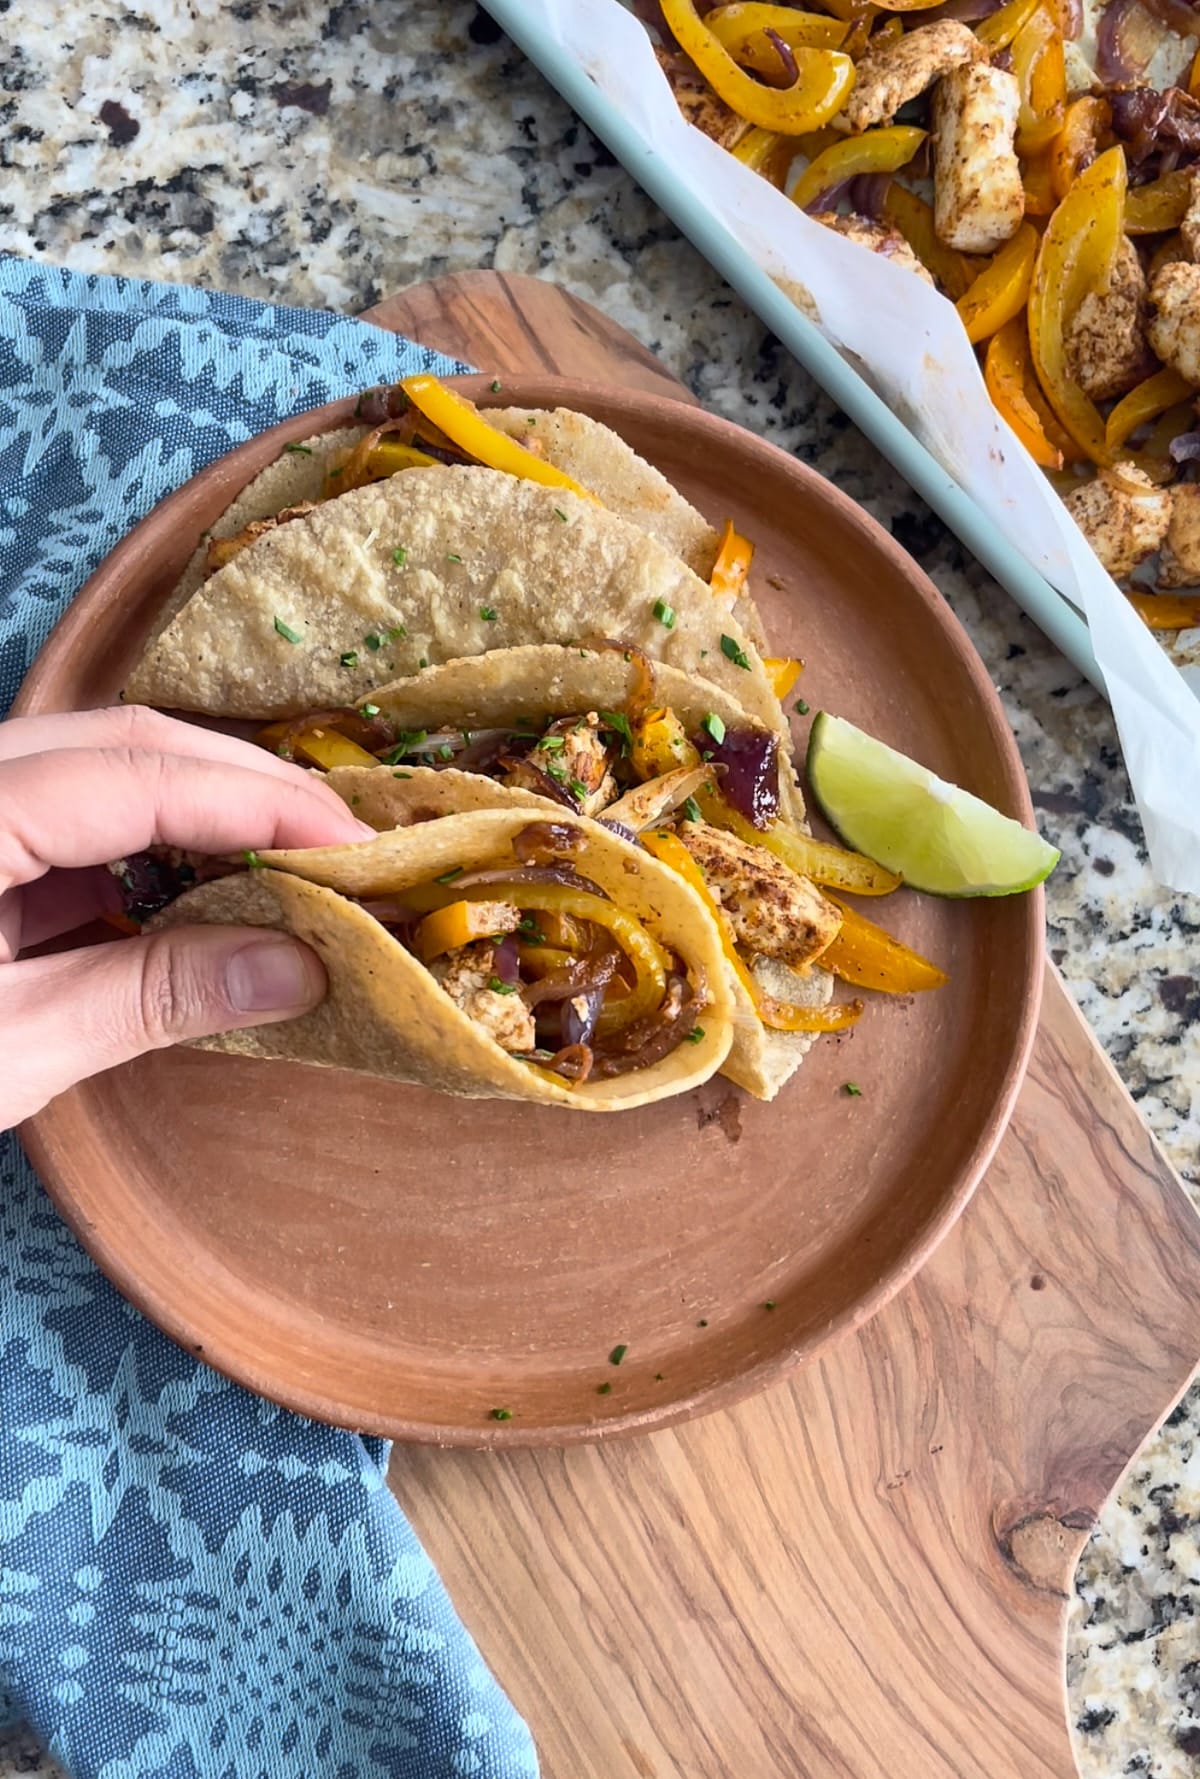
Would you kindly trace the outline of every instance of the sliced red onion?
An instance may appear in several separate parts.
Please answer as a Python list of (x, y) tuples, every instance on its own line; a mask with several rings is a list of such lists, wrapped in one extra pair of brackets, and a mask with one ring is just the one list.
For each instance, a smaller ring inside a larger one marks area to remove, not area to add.
[(1082, 33), (1083, 25), (1083, 0), (1060, 0), (1059, 11), (1064, 38), (1070, 41), (1077, 41)]
[(777, 81), (773, 80), (769, 83), (784, 88), (795, 86), (799, 80), (799, 71), (794, 52), (777, 31), (768, 27), (763, 33), (779, 56), (781, 67), (781, 78)]
[(517, 938), (514, 933), (508, 933), (496, 944), (493, 954), (492, 972), (496, 978), (504, 984), (514, 988), (520, 986), (520, 971)]
[(677, 1048), (693, 1028), (697, 1015), (707, 1003), (695, 994), (686, 980), (678, 975), (668, 977), (665, 996), (655, 1013), (633, 1023), (594, 1051), (593, 1072), (596, 1078), (609, 1078), (650, 1066)]
[[(585, 1043), (563, 1046), (551, 1056), (548, 1052), (543, 1065), (547, 1070), (559, 1074), (578, 1085), (587, 1080), (591, 1072), (593, 1057), (592, 1049)], [(542, 1060), (538, 1055), (533, 1060)]]
[(1096, 71), (1104, 85), (1117, 86), (1127, 85), (1141, 77), (1162, 40), (1162, 27), (1151, 19), (1140, 0), (1109, 0), (1100, 15), (1096, 40)]
[(838, 182), (817, 194), (804, 207), (805, 213), (812, 215), (836, 210), (838, 205), (844, 201), (849, 202), (851, 192), (856, 180), (856, 176)]
[(637, 837), (633, 830), (617, 820), (609, 820), (603, 816), (599, 818), (600, 824), (623, 840), (636, 844)]
[(975, 23), (994, 14), (1005, 0), (945, 0), (945, 4), (922, 12), (922, 23), (931, 22), (941, 19), (952, 19), (968, 23)]
[(355, 408), (355, 418), (372, 428), (403, 416), (409, 408), (408, 398), (399, 384), (388, 387), (379, 387), (366, 391), (360, 396)]
[(1184, 38), (1200, 36), (1200, 12), (1186, 0), (1144, 0), (1147, 10), (1167, 28)]
[(502, 782), (529, 789), (570, 810), (577, 813), (579, 808), (578, 802), (565, 785), (560, 784), (530, 759), (516, 757), (506, 752), (498, 758), (497, 765), (503, 769), (505, 776)]
[(720, 789), (726, 801), (757, 829), (767, 829), (776, 818), (779, 808), (779, 738), (775, 733), (757, 729), (728, 729), (719, 744), (705, 731), (692, 738), (697, 748), (722, 770)]
[(590, 1045), (604, 1000), (607, 984), (603, 984), (565, 999), (562, 1005), (561, 1033), (564, 1046)]
[(1194, 430), (1177, 436), (1169, 442), (1168, 452), (1174, 462), (1181, 464), (1200, 460), (1200, 430)]
[(875, 222), (884, 221), (884, 208), (892, 176), (887, 173), (859, 174), (851, 181), (850, 200), (852, 211)]
[(595, 883), (566, 866), (534, 866), (504, 867), (472, 871), (455, 878), (452, 887), (459, 888), (498, 884), (554, 884), (582, 890), (603, 898), (605, 892)]

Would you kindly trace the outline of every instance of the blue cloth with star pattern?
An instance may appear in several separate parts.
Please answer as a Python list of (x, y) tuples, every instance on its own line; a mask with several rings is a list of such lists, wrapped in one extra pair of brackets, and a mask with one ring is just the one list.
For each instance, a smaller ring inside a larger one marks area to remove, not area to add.
[[(527, 1730), (488, 1672), (385, 1483), (386, 1445), (316, 1424), (261, 1401), (204, 1367), (152, 1327), (107, 1284), (54, 1212), (12, 1135), (0, 1135), (0, 1718), (26, 1720), (77, 1779), (532, 1779), (538, 1769)], [(291, 414), (416, 371), (465, 369), (403, 339), (333, 314), (278, 308), (232, 296), (77, 273), (0, 256), (0, 714), (6, 712), (36, 651), (85, 578), (125, 532), (163, 496), (240, 441)]]

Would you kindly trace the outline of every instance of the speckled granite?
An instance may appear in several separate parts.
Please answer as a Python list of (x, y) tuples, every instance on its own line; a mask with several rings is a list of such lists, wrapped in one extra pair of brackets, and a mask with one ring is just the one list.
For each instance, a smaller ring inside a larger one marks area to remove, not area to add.
[[(936, 578), (991, 666), (1022, 748), (1044, 831), (1064, 852), (1048, 893), (1052, 952), (1075, 996), (1177, 1168), (1200, 1193), (1200, 903), (1153, 890), (1109, 712), (786, 357), (469, 0), (340, 0), (62, 0), (58, 7), (17, 7), (8, 15), (0, 155), (0, 247), (94, 269), (221, 286), (259, 297), (358, 309), (420, 278), (472, 266), (542, 272), (593, 301), (660, 353), (707, 405), (814, 462), (888, 526)], [(1081, 1768), (1090, 1779), (1130, 1773), (1177, 1779), (1200, 1772), (1200, 1391), (1192, 1394), (1142, 1454), (1083, 1556), (1070, 1641), (1069, 1680)], [(0, 1773), (50, 1772), (22, 1742), (12, 1740)]]

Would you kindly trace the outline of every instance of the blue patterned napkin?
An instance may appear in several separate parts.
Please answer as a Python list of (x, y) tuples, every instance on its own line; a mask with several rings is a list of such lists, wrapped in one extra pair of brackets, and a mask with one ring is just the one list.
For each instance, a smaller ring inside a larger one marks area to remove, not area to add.
[[(27, 1720), (78, 1779), (507, 1779), (538, 1771), (528, 1732), (488, 1672), (385, 1483), (386, 1444), (314, 1424), (248, 1395), (178, 1349), (117, 1296), (57, 1218), (12, 1136), (0, 1136), (0, 1718)], [(421, 346), (332, 314), (274, 308), (236, 297), (69, 272), (0, 257), (0, 714), (7, 710), (32, 658), (77, 588), (111, 547), (160, 498), (233, 445), (286, 416), (420, 369), (462, 369)]]

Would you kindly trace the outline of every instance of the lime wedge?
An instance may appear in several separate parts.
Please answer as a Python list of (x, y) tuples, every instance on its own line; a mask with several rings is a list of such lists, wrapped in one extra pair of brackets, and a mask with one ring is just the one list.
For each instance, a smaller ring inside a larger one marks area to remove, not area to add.
[(1026, 891), (1045, 880), (1061, 855), (1037, 834), (840, 718), (821, 711), (812, 723), (806, 761), (809, 783), (819, 807), (844, 844), (902, 876), (910, 887), (946, 897), (1000, 896)]

